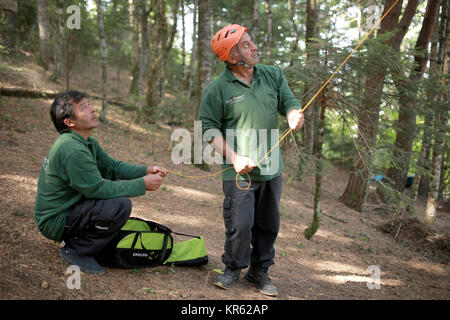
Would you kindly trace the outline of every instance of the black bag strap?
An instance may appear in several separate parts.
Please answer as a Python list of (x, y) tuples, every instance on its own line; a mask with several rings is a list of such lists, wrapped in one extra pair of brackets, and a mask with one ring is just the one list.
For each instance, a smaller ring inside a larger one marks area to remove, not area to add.
[[(163, 264), (163, 263), (168, 257), (166, 258), (167, 245), (170, 234), (169, 233), (165, 233), (164, 241), (160, 259), (158, 262), (158, 263)], [(172, 242), (172, 248), (173, 246), (173, 240)]]
[[(132, 249), (136, 248), (135, 247), (135, 245), (139, 236), (140, 236), (140, 232), (135, 232), (135, 236), (132, 243), (131, 248)], [(141, 243), (142, 245), (142, 242)]]
[(155, 222), (146, 220), (136, 217), (131, 217), (130, 219), (142, 221), (146, 222), (149, 226), (151, 230), (154, 230), (156, 228), (159, 232), (168, 233), (172, 233), (177, 235), (190, 237), (200, 239), (200, 236), (190, 235), (191, 234), (178, 233), (173, 231), (168, 227)]
[(184, 236), (195, 238), (199, 239), (202, 237), (198, 236), (192, 235), (187, 234), (179, 233), (172, 231), (173, 234)]
[[(161, 255), (159, 260), (158, 263), (161, 264), (164, 262), (167, 250), (167, 247), (169, 238), (169, 236), (172, 241), (172, 248), (173, 246), (173, 239), (170, 234), (171, 233), (163, 232), (164, 236), (163, 245), (161, 251)], [(142, 232), (138, 231), (137, 231), (133, 240), (133, 242), (131, 248), (132, 249), (134, 249), (138, 238), (140, 239), (140, 243), (142, 248), (145, 250), (149, 251), (151, 250), (146, 249), (142, 241)]]

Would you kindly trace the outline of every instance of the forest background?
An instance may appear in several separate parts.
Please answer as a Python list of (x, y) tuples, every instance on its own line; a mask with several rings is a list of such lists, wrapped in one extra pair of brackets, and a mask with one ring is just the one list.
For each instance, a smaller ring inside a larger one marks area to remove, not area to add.
[[(212, 55), (209, 43), (214, 32), (228, 23), (244, 24), (258, 47), (261, 63), (276, 65), (283, 68), (291, 88), (304, 106), (348, 54), (362, 36), (371, 30), (389, 8), (394, 5), (393, 10), (305, 112), (306, 123), (302, 131), (291, 136), (298, 152), (289, 159), (297, 168), (295, 178), (300, 180), (304, 172), (332, 163), (348, 168), (352, 173), (340, 200), (350, 207), (363, 211), (372, 178), (378, 182), (378, 193), (383, 201), (405, 206), (412, 212), (417, 194), (429, 198), (427, 223), (433, 224), (433, 208), (448, 195), (449, 175), (447, 161), (448, 77), (448, 2), (444, 1), (318, 1), (205, 1), (155, 0), (67, 1), (7, 1), (3, 0), (2, 30), (5, 40), (1, 47), (4, 54), (10, 46), (37, 53), (36, 57), (44, 69), (52, 69), (51, 81), (65, 81), (70, 88), (70, 75), (79, 74), (89, 77), (90, 62), (102, 64), (102, 121), (107, 121), (109, 100), (126, 99), (126, 107), (137, 110), (136, 121), (155, 122), (160, 119), (174, 126), (191, 127), (197, 116), (200, 96), (205, 86), (223, 70), (223, 64)], [(126, 97), (117, 97), (121, 74), (126, 70), (132, 75), (132, 81)], [(408, 196), (403, 196), (407, 185), (411, 190)], [(171, 94), (175, 99), (166, 99), (165, 94)], [(284, 121), (280, 120), (281, 127), (286, 128)]]
[[(192, 131), (203, 89), (225, 68), (210, 50), (210, 38), (223, 26), (233, 23), (244, 25), (258, 48), (260, 63), (281, 66), (295, 96), (304, 106), (349, 54), (361, 38), (375, 27), (373, 32), (305, 111), (305, 127), (289, 136), (281, 145), (290, 181), (300, 182), (308, 175), (315, 176), (314, 205), (314, 218), (310, 228), (305, 230), (305, 236), (311, 238), (319, 226), (322, 212), (320, 206), (323, 174), (328, 168), (337, 167), (349, 171), (348, 181), (338, 200), (349, 208), (363, 213), (371, 197), (400, 217), (410, 217), (416, 214), (415, 204), (420, 198), (426, 201), (424, 225), (433, 229), (437, 209), (449, 210), (448, 133), (449, 8), (448, 1), (431, 0), (341, 1), (299, 0), (236, 1), (210, 0), (0, 0), (0, 50), (2, 57), (2, 75), (6, 79), (11, 68), (8, 62), (27, 54), (50, 75), (47, 80), (68, 88), (86, 91), (101, 102), (101, 121), (107, 125), (112, 104), (133, 113), (132, 122), (138, 124), (162, 124), (174, 128), (187, 128)], [(20, 88), (2, 86), (1, 96), (38, 97), (54, 97), (58, 92)], [(93, 79), (92, 68), (101, 68), (101, 78)], [(279, 117), (281, 132), (288, 128), (286, 120)], [(129, 88), (121, 88), (123, 77), (129, 77)], [(376, 26), (380, 18), (392, 6), (390, 13)], [(203, 170), (212, 170), (208, 165), (200, 165)], [(97, 84), (95, 90), (90, 86), (94, 79)]]

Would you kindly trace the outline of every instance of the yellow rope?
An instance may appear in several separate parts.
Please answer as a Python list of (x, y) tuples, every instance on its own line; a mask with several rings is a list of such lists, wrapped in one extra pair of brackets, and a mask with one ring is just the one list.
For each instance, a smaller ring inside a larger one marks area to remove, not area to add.
[[(354, 48), (352, 51), (340, 65), (332, 74), (308, 102), (302, 110), (303, 113), (332, 79), (342, 67), (358, 49), (367, 39), (370, 35), (378, 26), (381, 22), (387, 15), (392, 10), (399, 0), (396, 0), (394, 3), (371, 29)], [(221, 174), (221, 173), (233, 168), (233, 166), (224, 169), (207, 175), (197, 176), (192, 176), (184, 175), (179, 172), (168, 170), (168, 172), (187, 178), (195, 179), (199, 178), (203, 178), (215, 176)], [(260, 165), (263, 160), (276, 148), (287, 135), (291, 133), (293, 129), (289, 128), (282, 136), (276, 144), (257, 162), (256, 167)], [(239, 174), (237, 172), (235, 182), (238, 189), (245, 191), (251, 188), (251, 179), (248, 173), (247, 174), (249, 183), (247, 188), (241, 188), (238, 183)]]

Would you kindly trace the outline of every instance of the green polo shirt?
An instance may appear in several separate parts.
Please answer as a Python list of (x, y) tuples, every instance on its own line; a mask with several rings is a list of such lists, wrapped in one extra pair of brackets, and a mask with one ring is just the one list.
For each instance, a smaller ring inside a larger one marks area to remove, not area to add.
[[(228, 143), (238, 154), (250, 157), (256, 164), (277, 143), (282, 134), (278, 129), (278, 114), (285, 116), (291, 109), (300, 108), (300, 104), (291, 91), (281, 69), (277, 67), (262, 65), (255, 65), (254, 74), (251, 86), (237, 79), (228, 67), (213, 81), (205, 89), (201, 98), (199, 117), (202, 124), (202, 132), (204, 139), (210, 142), (215, 136), (222, 135)], [(250, 179), (257, 181), (267, 181), (280, 175), (284, 166), (278, 145), (267, 158), (256, 168), (250, 172)], [(233, 168), (222, 173), (223, 180), (235, 180), (237, 174)], [(222, 169), (233, 166), (223, 158)], [(242, 180), (248, 180), (247, 175), (238, 177)]]
[(46, 237), (61, 242), (66, 218), (66, 210), (83, 198), (104, 199), (126, 196), (131, 197), (145, 194), (145, 185), (143, 177), (146, 173), (146, 166), (139, 166), (112, 159), (100, 146), (96, 139), (90, 137), (86, 140), (74, 131), (69, 131), (58, 136), (43, 162), (40, 172), (34, 213), (37, 225), (41, 233)]

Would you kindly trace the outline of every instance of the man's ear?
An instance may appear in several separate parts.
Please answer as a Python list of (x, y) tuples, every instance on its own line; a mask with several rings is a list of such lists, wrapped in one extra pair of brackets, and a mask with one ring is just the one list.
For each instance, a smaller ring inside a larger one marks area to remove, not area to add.
[(238, 63), (239, 61), (239, 59), (236, 54), (235, 49), (236, 48), (232, 48), (228, 57), (227, 62), (233, 65), (234, 64)]
[(64, 118), (64, 123), (68, 128), (72, 129), (75, 125), (74, 120), (70, 118), (66, 118), (65, 120)]

